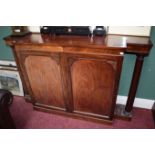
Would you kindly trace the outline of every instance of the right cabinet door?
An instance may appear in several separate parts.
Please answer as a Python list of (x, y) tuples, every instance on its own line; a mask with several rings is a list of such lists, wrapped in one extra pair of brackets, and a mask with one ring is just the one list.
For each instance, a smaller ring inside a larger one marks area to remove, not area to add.
[(98, 57), (75, 55), (77, 56), (71, 57), (69, 58), (68, 62), (70, 62), (71, 83), (72, 87), (73, 112), (78, 114), (87, 116), (92, 117), (108, 119), (112, 119), (114, 114), (114, 110), (116, 102), (117, 93), (120, 76), (123, 58), (123, 56), (121, 55), (107, 55)]

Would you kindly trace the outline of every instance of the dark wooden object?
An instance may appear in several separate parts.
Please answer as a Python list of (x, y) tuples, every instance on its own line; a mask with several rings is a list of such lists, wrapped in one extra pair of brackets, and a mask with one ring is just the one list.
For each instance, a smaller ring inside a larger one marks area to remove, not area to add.
[(13, 96), (9, 91), (0, 89), (0, 128), (3, 129), (14, 129), (15, 127), (14, 121), (13, 120), (9, 111), (9, 106), (12, 102), (13, 98)]
[(126, 112), (131, 112), (133, 107), (134, 100), (135, 98), (138, 85), (138, 84), (140, 77), (141, 72), (144, 59), (144, 56), (142, 55), (137, 55), (136, 62), (135, 66), (132, 80), (131, 85), (129, 92), (129, 95), (125, 109)]
[[(96, 120), (112, 120), (114, 115), (114, 110), (117, 109), (116, 115), (123, 115), (129, 118), (132, 109), (142, 66), (143, 58), (149, 54), (150, 49), (152, 46), (149, 37), (124, 36), (118, 35), (108, 35), (105, 37), (70, 36), (53, 36), (37, 34), (31, 34), (21, 38), (11, 37), (5, 38), (6, 43), (12, 47), (24, 87), (25, 95), (27, 99), (34, 103), (34, 107), (38, 109), (75, 116), (79, 116), (88, 119), (90, 118)], [(131, 86), (126, 107), (116, 106), (116, 100), (122, 64), (123, 56), (124, 53), (135, 54), (137, 55), (137, 59), (135, 67)]]

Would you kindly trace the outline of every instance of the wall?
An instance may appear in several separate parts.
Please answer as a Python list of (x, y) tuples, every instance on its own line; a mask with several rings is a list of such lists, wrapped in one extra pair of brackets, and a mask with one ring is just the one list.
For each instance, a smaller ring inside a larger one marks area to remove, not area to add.
[(14, 58), (10, 47), (6, 46), (4, 41), (3, 38), (6, 37), (6, 36), (11, 34), (11, 28), (8, 26), (0, 26), (0, 60), (14, 60)]
[(131, 35), (146, 36), (150, 36), (150, 34), (151, 26), (109, 26), (108, 31), (109, 34), (118, 34)]
[[(149, 56), (150, 57), (145, 58), (145, 60), (144, 64), (140, 81), (136, 97), (140, 98), (151, 99), (155, 99), (155, 66), (155, 47), (153, 47)], [(134, 65), (136, 57), (133, 55), (125, 55), (123, 66), (119, 89), (119, 95), (127, 96), (128, 94), (130, 84), (132, 76)], [(0, 60), (5, 60), (5, 59), (9, 60), (13, 60), (13, 55), (11, 49), (5, 45), (4, 41), (1, 39), (11, 33), (11, 31), (10, 27), (6, 27), (2, 26), (4, 27), (0, 27)], [(155, 43), (155, 27), (152, 27), (151, 34), (151, 39), (154, 45)]]

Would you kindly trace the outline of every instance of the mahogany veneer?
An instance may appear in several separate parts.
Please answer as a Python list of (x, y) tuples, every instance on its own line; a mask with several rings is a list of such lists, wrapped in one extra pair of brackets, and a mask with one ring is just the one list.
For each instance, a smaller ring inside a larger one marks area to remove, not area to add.
[[(118, 35), (108, 35), (105, 37), (69, 36), (55, 36), (36, 34), (30, 34), (23, 37), (6, 37), (5, 39), (6, 43), (12, 47), (23, 84), (26, 99), (31, 101), (34, 105), (34, 108), (40, 110), (53, 112), (81, 118), (102, 121), (112, 121), (115, 109), (117, 109), (116, 115), (122, 114), (128, 116), (132, 109), (138, 83), (142, 66), (143, 58), (149, 54), (149, 51), (152, 46), (149, 37), (124, 36)], [(127, 103), (126, 107), (119, 111), (116, 105), (116, 100), (123, 59), (123, 54), (126, 53), (137, 54), (137, 60)]]

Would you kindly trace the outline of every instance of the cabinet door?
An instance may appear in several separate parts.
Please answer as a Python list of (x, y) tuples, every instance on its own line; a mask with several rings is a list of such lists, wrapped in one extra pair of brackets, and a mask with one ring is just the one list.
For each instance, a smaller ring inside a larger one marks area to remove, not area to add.
[(122, 63), (122, 56), (114, 56), (110, 55), (112, 56), (103, 56), (99, 58), (82, 56), (70, 57), (68, 61), (71, 62), (70, 65), (71, 78), (73, 97), (73, 108), (74, 113), (100, 118), (112, 119), (114, 112), (115, 105), (119, 79)]
[(25, 77), (24, 76), (27, 85), (29, 89), (29, 92), (34, 100), (35, 104), (40, 106), (63, 110), (65, 110), (64, 100), (63, 97), (62, 84), (60, 70), (59, 58), (60, 60), (59, 54), (55, 53), (44, 52), (36, 51), (30, 52), (32, 51), (20, 51), (19, 54), (22, 71), (24, 73)]

